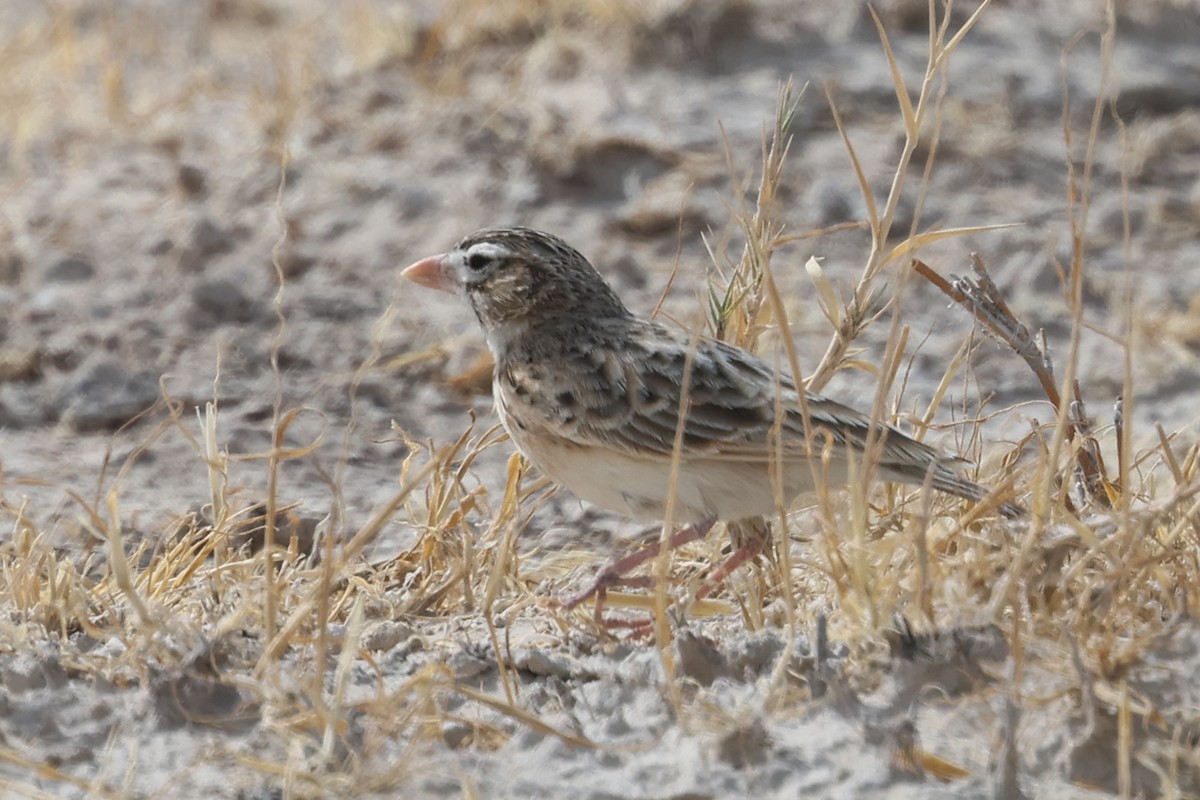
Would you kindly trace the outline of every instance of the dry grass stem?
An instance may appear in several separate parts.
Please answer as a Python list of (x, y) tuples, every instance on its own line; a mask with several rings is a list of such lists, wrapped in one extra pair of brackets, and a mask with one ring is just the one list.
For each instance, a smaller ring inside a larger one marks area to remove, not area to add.
[[(814, 492), (793, 505), (784, 497), (782, 427), (770, 433), (775, 509), (760, 531), (723, 521), (706, 537), (669, 552), (677, 498), (670, 494), (655, 556), (606, 605), (650, 622), (631, 631), (598, 627), (591, 614), (555, 602), (601, 567), (629, 526), (576, 505), (525, 463), (483, 409), (490, 363), (454, 359), (468, 337), (454, 330), (433, 344), (398, 302), (367, 322), (355, 307), (337, 324), (365, 329), (332, 372), (292, 386), (288, 350), (304, 333), (287, 302), (300, 283), (288, 269), (293, 247), (343, 235), (295, 218), (289, 173), (318, 186), (320, 165), (289, 150), (321, 145), (329, 88), (359, 91), (308, 63), (321, 37), (363, 37), (363, 48), (346, 56), (368, 88), (347, 114), (357, 121), (369, 106), (403, 118), (404, 103), (368, 82), (374, 71), (411, 73), (412, 90), (455, 101), (481, 73), (515, 98), (481, 112), (480, 139), (537, 162), (511, 104), (527, 103), (515, 63), (579, 77), (590, 68), (576, 34), (600, 30), (615, 43), (668, 32), (695, 46), (703, 25), (740, 21), (743, 3), (493, 3), (457, 0), (428, 18), (363, 2), (334, 30), (329, 9), (296, 23), (273, 62), (278, 73), (245, 97), (216, 94), (216, 76), (191, 76), (156, 98), (138, 90), (138, 59), (83, 35), (70, 4), (46, 3), (43, 20), (0, 43), (0, 120), (8, 169), (21, 176), (47, 156), (40, 136), (53, 112), (77, 122), (90, 113), (117, 132), (151, 126), (164, 103), (241, 102), (262, 130), (268, 179), (233, 187), (259, 198), (277, 225), (259, 333), (221, 356), (212, 385), (163, 378), (156, 403), (94, 450), (77, 487), (0, 472), (0, 686), (11, 727), (0, 742), (0, 785), (11, 795), (121, 798), (168, 792), (217, 763), (234, 791), (285, 797), (414, 796), (431, 786), (467, 797), (523, 792), (525, 777), (483, 774), (515, 753), (582, 772), (653, 747), (699, 752), (714, 775), (760, 788), (781, 771), (769, 760), (809, 756), (791, 725), (817, 725), (905, 792), (1016, 798), (1092, 785), (1116, 797), (1195, 797), (1200, 790), (1200, 721), (1187, 678), (1200, 650), (1200, 448), (1193, 431), (1156, 424), (1145, 441), (1136, 434), (1155, 399), (1134, 368), (1140, 340), (1169, 330), (1184, 358), (1200, 338), (1182, 303), (1173, 323), (1142, 320), (1133, 298), (1121, 301), (1119, 323), (1095, 316), (1084, 285), (1096, 243), (1085, 239), (1093, 193), (1105, 186), (1101, 161), (1111, 129), (1129, 147), (1112, 92), (1116, 3), (1107, 2), (1095, 105), (1074, 118), (1063, 59), (1066, 227), (1059, 327), (1026, 325), (981, 257), (971, 254), (970, 275), (943, 277), (928, 250), (1011, 227), (990, 223), (944, 227), (920, 218), (956, 116), (949, 64), (990, 3), (964, 13), (932, 0), (925, 69), (907, 75), (912, 44), (891, 34), (873, 9), (895, 144), (880, 184), (857, 112), (828, 87), (827, 143), (846, 149), (846, 182), (862, 194), (862, 219), (800, 228), (791, 162), (820, 126), (800, 123), (804, 94), (790, 79), (779, 86), (772, 119), (750, 134), (750, 170), (735, 127), (720, 130), (729, 175), (719, 175), (728, 219), (703, 236), (713, 264), (692, 326), (766, 355), (799, 386), (822, 392), (840, 370), (863, 370), (876, 382), (871, 417), (980, 462), (971, 477), (991, 490), (978, 504), (876, 481), (882, 440), (873, 432), (862, 453), (841, 454), (829, 433), (808, 427)], [(34, 758), (31, 714), (20, 703), (40, 692), (88, 719), (117, 703), (141, 704), (146, 738), (197, 745), (164, 786), (147, 792), (140, 772), (158, 755), (120, 726), (94, 734), (92, 762), (66, 747)], [(938, 288), (1033, 372), (1036, 398), (1003, 409), (971, 359), (979, 338), (965, 321), (932, 372), (922, 321), (898, 301), (914, 273)], [(197, 499), (159, 516), (131, 514), (142, 475), (192, 470)], [(690, 215), (707, 183), (679, 191), (680, 222), (658, 241), (636, 240), (629, 250), (702, 252)], [(824, 245), (832, 234), (854, 250), (852, 286), (829, 250), (799, 254), (806, 275), (784, 274), (781, 249)], [(277, 21), (275, 3), (207, 3), (207, 25), (230, 25), (226, 13)], [(390, 134), (386, 158), (462, 119), (446, 117)], [(1109, 400), (1085, 396), (1098, 371), (1080, 368), (1095, 351), (1113, 355)], [(720, 582), (709, 580), (735, 547), (761, 533), (763, 550)], [(92, 75), (84, 108), (63, 109), (54, 84)], [(339, 284), (364, 267), (353, 253), (304, 279)], [(365, 450), (395, 459), (364, 491), (354, 469)], [(390, 185), (351, 187), (408, 224)], [(239, 397), (229, 375), (253, 368), (271, 390)], [(819, 330), (820, 348), (806, 352), (796, 311), (802, 301)], [(1127, 294), (1134, 288), (1130, 207), (1122, 213)], [(524, 191), (540, 193), (562, 177), (540, 162)], [(54, 432), (54, 443), (72, 460), (89, 432)], [(162, 133), (146, 159), (175, 158), (185, 145)], [(1030, 507), (1026, 518), (1005, 520), (995, 511), (1010, 497)], [(685, 456), (682, 421), (673, 440), (672, 483)], [(153, 461), (169, 441), (186, 453), (180, 462)], [(339, 392), (317, 412), (312, 383)], [(51, 343), (39, 343), (42, 368), (58, 370)], [(26, 284), (0, 276), (4, 291), (23, 300)], [(104, 24), (124, 35), (130, 25), (115, 11)], [(660, 186), (639, 174), (621, 193)], [(930, 721), (978, 736), (959, 742)], [(834, 467), (848, 454), (850, 481)]]

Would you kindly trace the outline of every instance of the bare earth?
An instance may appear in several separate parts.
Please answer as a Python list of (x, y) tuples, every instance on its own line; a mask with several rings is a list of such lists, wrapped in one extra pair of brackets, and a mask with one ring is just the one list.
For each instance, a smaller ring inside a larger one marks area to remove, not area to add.
[[(414, 472), (476, 421), (474, 436), (493, 425), (482, 339), (464, 302), (400, 283), (398, 269), (484, 226), (517, 223), (558, 233), (587, 255), (635, 310), (650, 313), (666, 290), (663, 315), (693, 329), (703, 322), (709, 273), (738, 260), (744, 242), (731, 216), (752, 200), (781, 81), (805, 85), (776, 212), (800, 238), (773, 255), (803, 369), (815, 367), (832, 334), (803, 264), (813, 255), (847, 298), (869, 250), (868, 209), (825, 95), (832, 96), (877, 199), (886, 197), (905, 137), (890, 70), (865, 4), (771, 0), (419, 2), (9, 0), (0, 9), (0, 542), (0, 795), (7, 796), (219, 797), (910, 798), (1200, 796), (1200, 627), (1183, 585), (1161, 587), (1182, 606), (1172, 629), (1108, 672), (1071, 652), (1071, 639), (1017, 648), (1003, 603), (944, 593), (932, 624), (907, 637), (901, 601), (873, 621), (864, 601), (812, 569), (791, 621), (777, 595), (746, 619), (735, 602), (757, 584), (750, 569), (723, 596), (727, 612), (680, 619), (670, 645), (604, 636), (583, 612), (566, 624), (542, 602), (583, 585), (630, 524), (559, 494), (534, 511), (518, 542), (519, 562), (489, 597), (483, 568), (506, 531), (489, 529), (504, 493), (510, 445), (483, 448), (457, 491), (475, 498), (444, 531), (475, 530), (482, 543), (438, 584), (419, 565), (461, 545), (430, 533), (432, 493), (416, 490), (327, 587), (329, 652), (301, 627), (274, 653), (260, 618), (262, 563), (232, 552), (201, 559), (178, 585), (162, 571), (189, 515), (212, 500), (196, 409), (218, 399), (217, 441), (230, 456), (226, 502), (235, 511), (265, 500), (275, 415), (295, 411), (275, 494), (346, 543)], [(927, 147), (919, 147), (893, 230), (942, 228), (1018, 225), (939, 241), (917, 254), (944, 275), (967, 273), (967, 253), (979, 252), (1019, 318), (1044, 332), (1060, 373), (1069, 364), (1072, 328), (1064, 278), (1072, 256), (1071, 213), (1086, 231), (1078, 378), (1089, 410), (1102, 430), (1122, 389), (1135, 447), (1157, 447), (1159, 423), (1182, 455), (1194, 440), (1200, 357), (1200, 5), (1162, 0), (1122, 5), (1111, 61), (1102, 56), (1100, 3), (1012, 1), (990, 7), (952, 55), (932, 174), (920, 192)], [(912, 329), (897, 408), (925, 410), (950, 359), (980, 330), (935, 287), (904, 274), (907, 257), (889, 264), (885, 292), (899, 300), (857, 343), (861, 362), (879, 364), (895, 313)], [(936, 412), (939, 423), (992, 411), (977, 458), (990, 464), (1054, 413), (1026, 366), (1005, 347), (984, 339)], [(898, 0), (877, 5), (910, 92), (918, 91), (928, 52), (927, 4)], [(103, 529), (119, 531), (147, 616), (118, 586)], [(868, 410), (877, 377), (847, 368), (826, 391)], [(820, 527), (796, 514), (794, 570), (822, 563)], [(284, 627), (320, 566), (301, 565), (278, 610)], [(1157, 458), (1141, 465), (1147, 496), (1175, 487)], [(1107, 104), (1084, 188), (1087, 132), (1098, 94)], [(1068, 162), (1091, 205), (1069, 209)], [(716, 537), (693, 557), (712, 564), (724, 543)], [(948, 450), (964, 448), (953, 427), (933, 436)], [(976, 6), (964, 3), (952, 16), (955, 30)], [(1111, 630), (1113, 653), (1128, 632)]]

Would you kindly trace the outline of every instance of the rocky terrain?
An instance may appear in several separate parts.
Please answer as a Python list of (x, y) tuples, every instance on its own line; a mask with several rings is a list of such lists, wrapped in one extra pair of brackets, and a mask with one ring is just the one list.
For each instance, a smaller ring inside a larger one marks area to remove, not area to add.
[[(1199, 636), (1186, 594), (1195, 573), (1171, 566), (1161, 596), (1182, 598), (1178, 618), (1129, 586), (1112, 595), (1176, 626), (1152, 641), (1117, 625), (1112, 642), (1020, 639), (1005, 603), (984, 593), (940, 593), (934, 624), (915, 634), (888, 619), (911, 611), (899, 600), (873, 621), (832, 572), (811, 571), (795, 608), (767, 595), (761, 618), (700, 614), (668, 643), (613, 640), (581, 618), (552, 624), (537, 604), (599, 567), (629, 523), (558, 493), (541, 505), (514, 546), (521, 568), (495, 586), (463, 556), (463, 597), (414, 565), (449, 546), (431, 523), (437, 474), (386, 514), (379, 532), (356, 538), (434, 452), (493, 425), (483, 341), (463, 301), (402, 284), (398, 269), (484, 226), (518, 223), (558, 233), (587, 255), (632, 307), (694, 328), (704, 323), (710, 285), (740, 260), (745, 237), (734, 218), (752, 207), (782, 83), (802, 86), (773, 213), (795, 237), (772, 257), (804, 369), (815, 368), (832, 334), (805, 263), (816, 256), (842, 300), (849, 298), (870, 250), (867, 204), (830, 106), (836, 107), (876, 204), (888, 197), (906, 139), (892, 73), (866, 4), (764, 0), (349, 2), (16, 0), (0, 7), (0, 630), (0, 784), (6, 796), (153, 797), (993, 797), (1196, 796)], [(1159, 447), (1158, 424), (1182, 456), (1194, 442), (1200, 329), (1200, 6), (1184, 1), (1117, 4), (1110, 52), (1102, 3), (996, 1), (948, 57), (892, 223), (894, 243), (917, 231), (1011, 225), (932, 241), (915, 253), (944, 275), (967, 273), (969, 252), (978, 251), (1018, 317), (1043, 334), (1061, 373), (1073, 362), (1089, 412), (1106, 432), (1119, 394), (1137, 448)], [(923, 412), (964, 342), (978, 344), (937, 412), (941, 443), (991, 465), (1055, 415), (1029, 370), (898, 258), (878, 283), (892, 305), (855, 343), (861, 363), (879, 364), (898, 317), (911, 331), (895, 408)], [(337, 598), (310, 638), (256, 618), (262, 563), (217, 551), (187, 567), (175, 546), (212, 515), (213, 474), (197, 409), (213, 401), (224, 464), (219, 491), (229, 509), (252, 509), (270, 495), (338, 544), (357, 542), (332, 577), (308, 561), (278, 584), (281, 620), (308, 610), (304, 596)], [(509, 445), (480, 449), (455, 489), (476, 532), (480, 564), (498, 553)], [(875, 6), (911, 95), (918, 94), (929, 56), (928, 4), (898, 0)], [(1165, 509), (1188, 485), (1157, 455), (1136, 467), (1144, 509)], [(869, 409), (878, 376), (843, 368), (825, 390)], [(811, 568), (827, 545), (818, 522), (798, 513), (795, 556)], [(966, 441), (949, 422), (984, 415), (984, 442)], [(1072, 322), (1071, 269), (1082, 268), (1081, 326)], [(1101, 663), (1120, 641), (1136, 641), (1143, 658)], [(136, 591), (121, 582), (112, 543), (130, 557)], [(953, 33), (978, 4), (958, 3), (949, 21)], [(880, 586), (908, 586), (878, 563)], [(1125, 550), (1104, 555), (1113, 563), (1143, 563)]]

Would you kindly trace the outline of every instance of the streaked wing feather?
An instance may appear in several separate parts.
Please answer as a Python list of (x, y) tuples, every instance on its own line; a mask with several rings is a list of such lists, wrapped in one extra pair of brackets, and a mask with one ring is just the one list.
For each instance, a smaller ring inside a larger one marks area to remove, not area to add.
[[(764, 361), (722, 342), (700, 337), (691, 355), (688, 408), (683, 430), (683, 443), (690, 454), (721, 460), (762, 461), (769, 457), (777, 406), (785, 410), (780, 444), (786, 457), (802, 458), (807, 456), (804, 422), (795, 385), (788, 376), (776, 373)], [(581, 444), (607, 444), (634, 455), (670, 457), (680, 419), (680, 381), (692, 342), (686, 335), (651, 323), (642, 323), (649, 327), (624, 350), (630, 362), (617, 367), (611, 354), (594, 366), (595, 378), (585, 382), (590, 392), (581, 402), (584, 412), (555, 432)], [(868, 419), (851, 408), (810, 393), (807, 406), (814, 429), (828, 431), (836, 446), (848, 444), (861, 450), (871, 429)], [(927, 466), (940, 458), (932, 449), (887, 426), (879, 426), (880, 432), (889, 432), (890, 451), (901, 462)]]
[[(529, 408), (525, 423), (583, 447), (609, 447), (640, 459), (670, 459), (680, 422), (681, 378), (689, 361), (688, 407), (682, 430), (682, 443), (688, 459), (767, 464), (776, 447), (782, 447), (785, 460), (797, 463), (809, 457), (804, 419), (794, 382), (751, 354), (716, 340), (701, 338), (694, 342), (686, 334), (638, 319), (620, 342), (589, 346), (568, 343), (543, 360), (507, 363), (496, 375), (512, 397), (505, 404), (507, 413), (518, 422)], [(955, 474), (956, 459), (943, 455), (888, 425), (875, 425), (874, 430), (885, 438), (878, 467), (883, 478), (918, 485), (928, 481), (935, 489), (978, 500), (987, 492), (980, 486)], [(813, 451), (826, 447), (822, 432), (831, 437), (836, 457), (842, 457), (845, 447), (862, 452), (873, 428), (869, 418), (835, 401), (809, 393), (806, 404), (813, 431)], [(571, 375), (571, 381), (554, 380), (556, 369)], [(782, 407), (785, 415), (775, 433), (776, 409)], [(548, 386), (565, 386), (552, 392)]]

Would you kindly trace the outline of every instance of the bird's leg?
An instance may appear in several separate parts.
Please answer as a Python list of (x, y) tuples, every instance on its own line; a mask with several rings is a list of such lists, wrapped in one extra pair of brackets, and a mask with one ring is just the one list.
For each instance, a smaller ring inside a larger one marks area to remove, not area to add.
[(732, 554), (724, 561), (712, 570), (696, 593), (694, 600), (700, 600), (712, 593), (733, 571), (762, 552), (767, 541), (768, 530), (764, 519), (755, 518), (748, 521), (742, 521), (729, 525), (734, 537), (741, 540)]
[[(649, 628), (653, 619), (628, 619), (605, 617), (603, 611), (607, 595), (608, 585), (601, 585), (595, 591), (595, 604), (593, 618), (597, 627), (608, 629), (625, 628), (635, 631), (634, 637), (643, 635), (643, 631)], [(621, 579), (621, 585), (633, 584), (641, 585), (644, 583), (636, 579)]]
[(736, 569), (762, 552), (764, 543), (763, 539), (752, 539), (739, 547), (724, 561), (711, 571), (695, 595), (695, 599), (700, 600), (708, 596)]
[[(662, 541), (655, 541), (640, 549), (628, 554), (610, 563), (599, 572), (591, 585), (584, 591), (564, 600), (562, 604), (565, 609), (572, 609), (593, 596), (597, 597), (595, 615), (599, 622), (602, 618), (602, 607), (609, 587), (620, 585), (648, 586), (653, 582), (647, 575), (626, 579), (625, 574), (640, 566), (658, 555), (661, 551)], [(671, 535), (666, 542), (668, 551), (702, 538), (711, 530), (716, 521), (713, 519), (690, 525)]]

